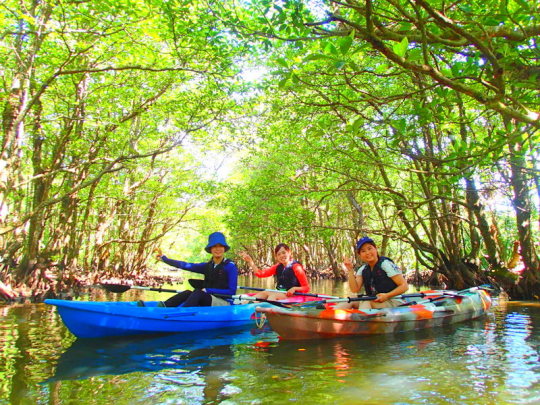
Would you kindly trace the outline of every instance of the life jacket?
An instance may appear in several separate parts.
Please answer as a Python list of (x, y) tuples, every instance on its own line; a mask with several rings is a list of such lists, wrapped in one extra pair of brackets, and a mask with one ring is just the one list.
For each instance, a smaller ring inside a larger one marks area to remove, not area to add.
[(367, 295), (373, 295), (379, 293), (387, 293), (391, 291), (397, 287), (397, 285), (386, 273), (382, 268), (382, 263), (387, 260), (393, 263), (395, 263), (390, 259), (381, 255), (379, 258), (372, 271), (369, 265), (365, 264), (362, 273), (363, 282)]
[(276, 275), (276, 289), (283, 290), (288, 290), (293, 287), (300, 287), (301, 285), (294, 272), (293, 267), (294, 264), (299, 263), (298, 261), (293, 261), (285, 267), (282, 263), (277, 267), (275, 275)]
[(225, 265), (231, 261), (230, 259), (226, 259), (214, 267), (214, 261), (210, 260), (207, 265), (207, 268), (204, 274), (204, 288), (225, 289), (229, 289), (229, 281), (227, 272), (225, 270)]

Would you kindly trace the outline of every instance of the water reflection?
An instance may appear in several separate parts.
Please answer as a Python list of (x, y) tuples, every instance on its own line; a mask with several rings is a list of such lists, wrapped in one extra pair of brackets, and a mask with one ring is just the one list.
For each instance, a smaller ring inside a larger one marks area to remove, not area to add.
[[(391, 404), (540, 404), (540, 305), (536, 303), (509, 303), (499, 307), (483, 318), (441, 328), (370, 337), (288, 342), (279, 340), (272, 331), (254, 335), (250, 329), (219, 332), (137, 338), (75, 340), (63, 325), (54, 308), (43, 305), (19, 305), (0, 309), (0, 405), (38, 403), (125, 404), (142, 403), (146, 404), (267, 403), (285, 403), (305, 401), (320, 404), (349, 404), (368, 403)], [(323, 293), (338, 294), (334, 291), (319, 290)], [(123, 300), (135, 299), (124, 294)]]
[(121, 381), (131, 387), (125, 395), (132, 396), (143, 392), (149, 403), (163, 403), (167, 397), (184, 399), (171, 403), (218, 403), (237, 392), (229, 377), (235, 368), (235, 348), (241, 345), (255, 345), (259, 342), (268, 342), (277, 341), (277, 335), (269, 330), (245, 329), (234, 330), (208, 331), (195, 333), (124, 338), (78, 339), (59, 357), (53, 376), (41, 383), (49, 386), (51, 391), (73, 390), (77, 387), (72, 380), (86, 380), (84, 391), (76, 390), (84, 397), (91, 397), (92, 389), (96, 384), (107, 385)]
[[(540, 380), (540, 358), (538, 341), (535, 342), (533, 335), (533, 323), (531, 318), (528, 314), (511, 312), (504, 317), (504, 333), (502, 337), (506, 351), (505, 364), (504, 370), (506, 375), (505, 382), (508, 388), (507, 397), (517, 397), (526, 398), (531, 389), (539, 386)], [(534, 399), (540, 403), (540, 393)]]
[(107, 375), (118, 375), (137, 372), (149, 372), (154, 373), (164, 369), (176, 369), (180, 370), (204, 368), (215, 362), (225, 362), (224, 358), (232, 356), (231, 346), (240, 344), (255, 343), (262, 340), (268, 341), (277, 340), (277, 336), (268, 330), (250, 329), (240, 329), (236, 330), (218, 330), (193, 333), (152, 336), (145, 336), (87, 339), (78, 339), (60, 355), (53, 376), (44, 382), (79, 379)]
[[(522, 315), (513, 314), (520, 321), (516, 329), (511, 322), (497, 326), (497, 316), (488, 317), (442, 328), (414, 331), (400, 334), (301, 342), (297, 341), (281, 341), (266, 348), (268, 368), (283, 379), (303, 375), (303, 385), (293, 389), (308, 396), (309, 389), (320, 392), (320, 378), (324, 377), (325, 392), (334, 392), (338, 398), (334, 403), (357, 403), (353, 398), (382, 403), (469, 403), (473, 404), (510, 403), (538, 403), (540, 393), (539, 384), (540, 372), (538, 344), (538, 335), (531, 337), (529, 323), (524, 321)], [(522, 337), (506, 346), (507, 335)]]

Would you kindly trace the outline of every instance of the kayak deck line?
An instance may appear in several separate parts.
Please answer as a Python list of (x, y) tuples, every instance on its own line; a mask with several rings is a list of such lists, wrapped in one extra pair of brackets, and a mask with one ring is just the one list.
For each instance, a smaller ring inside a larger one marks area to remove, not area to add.
[(185, 313), (169, 315), (164, 315), (163, 318), (165, 319), (177, 317), (182, 316), (194, 316), (198, 314), (195, 312), (191, 312), (189, 313)]

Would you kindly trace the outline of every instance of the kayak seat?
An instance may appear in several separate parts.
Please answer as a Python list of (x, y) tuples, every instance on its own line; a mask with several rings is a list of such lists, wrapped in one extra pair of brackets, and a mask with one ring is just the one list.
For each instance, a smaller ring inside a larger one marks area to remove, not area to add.
[[(137, 302), (137, 306), (140, 307), (144, 307), (146, 306), (144, 302), (145, 301), (139, 300)], [(166, 307), (166, 304), (162, 301), (158, 301), (156, 306), (159, 307)]]

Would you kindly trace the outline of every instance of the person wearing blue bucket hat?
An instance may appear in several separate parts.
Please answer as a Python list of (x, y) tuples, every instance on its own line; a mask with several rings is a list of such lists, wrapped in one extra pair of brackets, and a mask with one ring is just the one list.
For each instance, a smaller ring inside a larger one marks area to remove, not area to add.
[[(224, 253), (230, 249), (224, 234), (220, 232), (215, 232), (209, 235), (207, 245), (204, 249), (213, 256), (209, 262), (197, 263), (192, 263), (171, 259), (162, 254), (160, 250), (157, 253), (157, 259), (166, 263), (173, 267), (205, 275), (203, 280), (189, 280), (195, 290), (187, 290), (173, 296), (162, 303), (161, 306), (172, 307), (183, 305), (184, 307), (205, 306), (212, 306), (229, 305), (229, 302), (213, 295), (214, 294), (232, 295), (236, 294), (238, 279), (238, 270), (236, 264), (230, 260), (224, 258)], [(145, 305), (140, 300), (138, 305)]]
[(216, 245), (221, 245), (225, 248), (225, 252), (229, 250), (231, 248), (227, 245), (226, 240), (224, 234), (220, 232), (215, 232), (211, 234), (210, 233), (207, 246), (205, 247), (205, 251), (209, 253), (211, 253), (211, 248)]
[(363, 309), (376, 308), (395, 307), (404, 303), (404, 301), (393, 297), (405, 293), (408, 289), (408, 285), (397, 265), (389, 258), (384, 256), (380, 256), (374, 240), (369, 237), (365, 236), (358, 240), (355, 246), (355, 250), (363, 264), (355, 272), (350, 258), (344, 257), (343, 265), (347, 272), (347, 275), (349, 287), (352, 292), (358, 294), (363, 286), (367, 295), (376, 295), (376, 299), (372, 301), (357, 301), (350, 303), (345, 303), (339, 304), (338, 308), (358, 308)]

